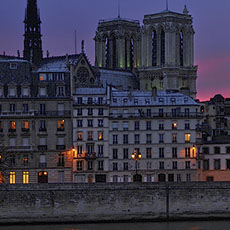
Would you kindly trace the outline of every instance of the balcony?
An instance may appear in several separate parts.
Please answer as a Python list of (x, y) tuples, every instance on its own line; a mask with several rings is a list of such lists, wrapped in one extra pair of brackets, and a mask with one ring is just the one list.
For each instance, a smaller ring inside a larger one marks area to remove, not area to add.
[(47, 129), (45, 128), (39, 128), (39, 132), (47, 132)]
[(71, 112), (70, 110), (66, 110), (64, 111), (36, 111), (34, 112), (35, 116), (42, 117), (69, 117), (71, 116)]
[(65, 131), (65, 128), (57, 128), (57, 132), (61, 132)]
[(8, 146), (5, 148), (9, 151), (29, 151), (33, 150), (33, 146)]
[(42, 150), (47, 150), (47, 145), (38, 145), (38, 150), (44, 151)]
[(86, 153), (85, 155), (85, 159), (93, 159), (91, 160), (96, 159), (96, 153), (94, 152), (90, 153)]
[(15, 128), (11, 128), (8, 130), (11, 134), (12, 133), (16, 132), (16, 129)]
[(12, 112), (8, 111), (4, 111), (0, 112), (0, 117), (15, 117), (19, 116), (17, 117), (24, 116), (22, 117), (29, 116), (34, 116), (34, 111), (16, 111)]
[(31, 130), (28, 128), (22, 128), (22, 132), (29, 132)]
[(64, 145), (56, 145), (56, 150), (65, 150), (66, 146)]
[(47, 168), (47, 163), (39, 163), (39, 168)]
[(139, 118), (174, 118), (200, 118), (202, 117), (201, 113), (195, 113), (197, 112), (191, 113), (171, 113), (152, 113), (150, 117), (149, 114), (143, 112), (143, 111), (140, 113), (127, 113), (129, 114), (117, 113), (116, 114), (110, 113), (109, 116), (110, 118), (115, 119), (119, 119), (130, 118), (134, 119)]

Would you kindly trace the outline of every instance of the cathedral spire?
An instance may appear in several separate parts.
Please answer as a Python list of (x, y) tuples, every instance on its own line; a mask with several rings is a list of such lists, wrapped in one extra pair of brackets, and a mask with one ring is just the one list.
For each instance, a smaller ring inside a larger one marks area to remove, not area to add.
[(41, 28), (40, 26), (41, 22), (40, 17), (40, 13), (37, 6), (37, 0), (27, 0), (27, 8), (26, 8), (24, 24), (25, 24), (24, 45), (24, 50), (23, 55), (25, 59), (29, 61), (33, 64), (38, 65), (40, 62), (42, 58), (42, 43), (41, 36), (42, 38), (41, 32)]

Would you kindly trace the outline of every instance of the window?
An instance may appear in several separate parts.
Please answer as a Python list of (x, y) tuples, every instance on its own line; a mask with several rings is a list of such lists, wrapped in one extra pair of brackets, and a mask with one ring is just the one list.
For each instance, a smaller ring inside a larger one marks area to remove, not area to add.
[(25, 154), (23, 157), (23, 164), (24, 166), (28, 166), (29, 160), (28, 154)]
[(152, 158), (152, 149), (150, 148), (146, 148), (146, 158), (148, 159)]
[(219, 146), (215, 146), (214, 149), (214, 153), (216, 154), (220, 154), (220, 147)]
[(151, 121), (147, 121), (146, 124), (146, 130), (151, 130)]
[(88, 121), (88, 127), (93, 127), (93, 121), (94, 120), (90, 119)]
[(202, 148), (203, 154), (209, 154), (209, 147), (204, 147)]
[(88, 162), (87, 166), (88, 170), (93, 170), (93, 161), (88, 161)]
[(134, 99), (134, 104), (137, 105), (138, 105), (138, 99)]
[(46, 95), (46, 88), (45, 87), (41, 87), (40, 89), (39, 87), (39, 96), (41, 97), (45, 97)]
[(81, 120), (77, 120), (77, 127), (83, 127), (83, 121)]
[(128, 163), (129, 162), (124, 162), (123, 165), (123, 170), (129, 170)]
[(23, 114), (24, 113), (28, 113), (29, 110), (28, 105), (29, 104), (23, 104), (22, 109)]
[(187, 182), (191, 181), (191, 174), (186, 174), (186, 180)]
[(62, 103), (58, 103), (58, 109), (57, 107), (58, 111), (58, 115), (60, 116), (64, 116), (64, 111), (65, 105)]
[(16, 143), (16, 139), (14, 138), (10, 138), (9, 141), (10, 143), (10, 147), (15, 147)]
[(230, 146), (227, 146), (226, 149), (226, 153), (230, 153)]
[(221, 164), (220, 159), (215, 159), (214, 162), (214, 169), (216, 170), (220, 170), (221, 168)]
[(177, 161), (173, 161), (172, 164), (172, 169), (177, 169)]
[(118, 159), (118, 149), (113, 149), (113, 159)]
[(118, 122), (113, 122), (112, 125), (112, 129), (114, 130), (118, 130)]
[(58, 137), (57, 140), (57, 145), (60, 146), (64, 146), (65, 145), (65, 141), (64, 137)]
[(124, 148), (123, 151), (123, 159), (128, 159), (129, 158), (128, 149), (129, 148)]
[(88, 104), (92, 104), (93, 102), (93, 98), (89, 97), (88, 100)]
[(118, 135), (113, 135), (113, 144), (118, 144)]
[(177, 141), (177, 134), (172, 134), (172, 143), (176, 143)]
[(77, 110), (77, 115), (82, 115), (82, 109), (80, 108), (78, 109)]
[(80, 145), (78, 145), (77, 148), (77, 155), (82, 155), (83, 151), (83, 147)]
[(46, 138), (42, 137), (40, 139), (40, 145), (42, 146), (46, 146)]
[(185, 148), (185, 157), (188, 158), (191, 156), (190, 153), (190, 148)]
[(134, 125), (134, 129), (137, 130), (139, 130), (139, 125), (140, 125), (139, 121), (135, 121)]
[(162, 148), (159, 148), (159, 158), (164, 158), (164, 148), (160, 147)]
[(14, 172), (10, 172), (10, 184), (15, 184), (16, 182), (16, 173)]
[(113, 175), (112, 179), (113, 183), (117, 183), (118, 181), (118, 176), (117, 175)]
[(46, 130), (46, 125), (45, 120), (40, 120), (40, 126), (39, 130), (42, 131)]
[(209, 170), (209, 160), (203, 160), (203, 169), (205, 170)]
[(88, 138), (87, 139), (91, 141), (93, 140), (93, 131), (88, 131), (87, 134)]
[(113, 98), (113, 103), (117, 103), (117, 98)]
[(189, 121), (185, 121), (185, 129), (189, 130), (190, 129), (190, 125)]
[(159, 162), (159, 169), (164, 169), (164, 162)]
[(77, 171), (82, 171), (83, 169), (83, 161), (77, 161)]
[(58, 166), (60, 166), (64, 167), (65, 163), (64, 155), (65, 154), (62, 153), (58, 154)]
[(58, 86), (57, 89), (57, 96), (62, 97), (64, 96), (64, 86)]
[(128, 134), (124, 134), (123, 137), (123, 144), (128, 144), (129, 140), (128, 142)]
[(102, 119), (98, 119), (98, 127), (103, 127), (103, 120)]
[(99, 141), (103, 140), (103, 131), (98, 131), (98, 139)]
[(128, 130), (128, 122), (124, 121), (126, 122), (123, 122), (123, 130)]
[(164, 130), (164, 123), (159, 123), (159, 130)]
[(28, 184), (29, 182), (29, 173), (30, 172), (26, 171), (24, 172), (23, 173), (23, 184)]
[(9, 88), (9, 96), (11, 97), (15, 97), (16, 95), (16, 89), (14, 88)]
[(83, 100), (82, 101), (82, 97), (78, 97), (77, 100), (77, 104), (81, 105)]
[(150, 134), (146, 134), (146, 142), (147, 144), (151, 144), (152, 142), (152, 135)]
[(15, 130), (16, 130), (16, 122), (14, 121), (10, 121), (10, 129)]
[(181, 174), (177, 174), (177, 182), (181, 182), (182, 181), (181, 176)]
[(98, 111), (98, 115), (103, 115), (104, 113), (104, 109), (103, 108), (99, 108)]
[(152, 167), (152, 162), (146, 162), (146, 165), (147, 169), (151, 169)]
[(134, 142), (135, 144), (139, 144), (140, 142), (140, 135), (139, 134), (135, 134), (134, 137)]
[(146, 113), (147, 112), (146, 116), (147, 114), (147, 117), (151, 117), (151, 109), (147, 109)]
[(29, 138), (25, 137), (27, 138), (24, 138), (22, 139), (23, 143), (22, 142), (23, 146), (29, 146)]
[(159, 134), (159, 143), (164, 143), (164, 134)]
[(40, 115), (45, 115), (46, 113), (46, 104), (40, 104)]
[(93, 108), (88, 108), (88, 114), (89, 116), (93, 115)]
[(10, 63), (10, 69), (15, 70), (17, 69), (17, 63)]
[(164, 116), (164, 112), (163, 109), (159, 109), (159, 117), (163, 117)]
[(59, 131), (63, 131), (64, 129), (64, 125), (65, 121), (63, 120), (58, 120), (58, 129)]
[(98, 157), (103, 157), (104, 150), (103, 152), (104, 149), (104, 146), (102, 145), (98, 145)]
[(172, 150), (172, 158), (177, 158), (177, 147), (173, 147)]
[(172, 125), (172, 130), (176, 130), (177, 128), (177, 122), (173, 122)]
[(14, 104), (10, 104), (10, 112), (15, 112), (16, 110), (16, 105)]
[(185, 164), (185, 169), (190, 169), (190, 161), (186, 161)]
[(185, 108), (185, 116), (189, 116), (190, 112), (189, 108)]
[(117, 171), (118, 169), (118, 163), (113, 163), (113, 171)]
[(46, 74), (40, 74), (39, 79), (41, 81), (43, 81), (47, 79), (46, 76)]
[(98, 170), (104, 170), (104, 162), (105, 161), (102, 160), (98, 161)]
[(185, 135), (185, 143), (189, 143), (190, 141), (190, 134), (188, 133), (186, 134)]
[(230, 169), (230, 159), (226, 159), (226, 169)]
[(98, 100), (98, 104), (103, 104), (103, 97), (99, 97)]

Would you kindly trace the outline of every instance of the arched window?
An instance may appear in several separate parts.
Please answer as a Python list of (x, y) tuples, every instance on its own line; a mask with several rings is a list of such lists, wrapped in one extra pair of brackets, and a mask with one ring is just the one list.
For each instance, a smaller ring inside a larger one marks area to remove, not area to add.
[(128, 40), (129, 39), (125, 38), (125, 69), (127, 69), (128, 65)]
[(161, 31), (161, 65), (164, 65), (165, 63), (165, 33), (163, 29)]
[(112, 68), (116, 68), (117, 66), (117, 60), (116, 49), (117, 51), (116, 44), (116, 39), (115, 35), (112, 35), (112, 40), (111, 38), (112, 42)]
[(109, 39), (107, 35), (105, 38), (105, 65), (108, 69), (109, 66), (109, 64), (110, 50)]
[(157, 35), (155, 29), (152, 33), (152, 66), (156, 66), (157, 64)]
[(130, 68), (132, 71), (134, 64), (133, 66), (134, 62), (134, 40), (131, 36), (130, 43)]
[(184, 64), (184, 36), (182, 31), (181, 30), (179, 35), (180, 41), (180, 66), (183, 66)]

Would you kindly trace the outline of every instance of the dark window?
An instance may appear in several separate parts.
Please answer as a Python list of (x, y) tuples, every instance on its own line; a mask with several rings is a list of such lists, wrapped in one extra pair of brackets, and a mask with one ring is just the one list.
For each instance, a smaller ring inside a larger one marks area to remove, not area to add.
[(135, 134), (134, 137), (134, 142), (135, 144), (139, 144), (140, 142), (140, 135), (139, 134)]
[(118, 135), (113, 135), (113, 144), (118, 144)]
[(209, 170), (209, 160), (204, 160), (203, 163), (203, 169), (205, 170)]
[(128, 159), (129, 158), (128, 155), (128, 148), (124, 148), (126, 149), (123, 149), (123, 157), (124, 159)]
[(22, 109), (23, 113), (28, 113), (29, 108), (28, 110), (28, 104), (23, 104), (23, 105)]
[(46, 113), (46, 104), (40, 104), (40, 113), (41, 115), (45, 115)]
[(77, 127), (82, 127), (83, 125), (83, 121), (81, 120), (77, 120)]
[(213, 182), (214, 181), (214, 177), (212, 176), (207, 176), (206, 179), (207, 182)]
[(185, 163), (185, 167), (186, 169), (190, 169), (190, 161), (186, 161)]
[(184, 64), (184, 36), (182, 31), (181, 30), (179, 35), (180, 37), (180, 66), (183, 66)]
[(177, 161), (173, 161), (172, 164), (172, 169), (177, 169)]
[(221, 166), (221, 164), (220, 159), (215, 159), (214, 162), (214, 169), (216, 170), (220, 170)]
[(165, 33), (163, 29), (161, 31), (161, 65), (164, 65), (165, 63)]
[(117, 171), (118, 169), (118, 163), (113, 163), (113, 171)]
[(123, 144), (128, 144), (128, 134), (124, 134), (123, 137)]
[(113, 159), (118, 159), (118, 149), (113, 149)]
[(128, 170), (128, 162), (124, 162), (123, 164), (123, 168), (124, 170)]
[(92, 108), (88, 108), (88, 115), (93, 115), (93, 109)]
[(103, 115), (104, 113), (104, 109), (103, 108), (99, 108), (98, 111), (98, 115)]
[(202, 148), (203, 154), (209, 154), (209, 147), (204, 147)]
[(77, 115), (82, 115), (82, 109), (80, 108), (78, 109), (77, 110)]
[(147, 121), (146, 124), (146, 130), (151, 130), (151, 121)]
[(156, 66), (157, 64), (157, 34), (155, 30), (152, 32), (152, 66)]
[(226, 159), (226, 169), (230, 169), (230, 159)]
[(177, 147), (173, 147), (172, 150), (172, 156), (173, 158), (177, 158)]
[(135, 121), (135, 125), (134, 128), (135, 130), (139, 130), (139, 121)]
[(100, 119), (98, 121), (98, 127), (103, 127), (103, 121), (104, 120)]
[(149, 158), (147, 159), (152, 158), (152, 149), (150, 148), (146, 148), (146, 158)]
[(164, 158), (164, 148), (159, 148), (159, 158)]
[(217, 146), (215, 147), (214, 148), (214, 153), (216, 154), (220, 154), (220, 148), (221, 147)]
[(174, 174), (168, 174), (168, 182), (174, 182)]
[(94, 120), (90, 119), (88, 121), (88, 127), (93, 127), (93, 121)]
[(159, 169), (164, 169), (164, 162), (159, 162)]
[(60, 153), (59, 155), (58, 153), (58, 166), (64, 166), (65, 165), (64, 154)]

